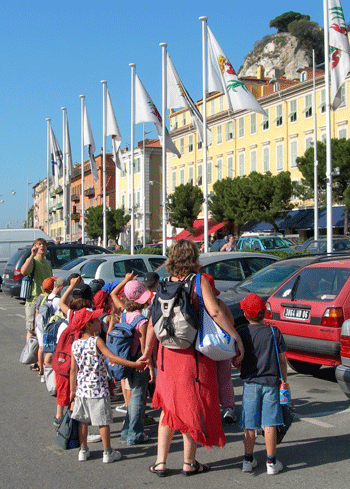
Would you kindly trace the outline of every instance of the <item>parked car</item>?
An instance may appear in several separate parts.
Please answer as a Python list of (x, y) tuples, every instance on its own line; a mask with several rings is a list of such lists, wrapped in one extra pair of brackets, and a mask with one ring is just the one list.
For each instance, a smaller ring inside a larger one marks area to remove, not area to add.
[(267, 303), (266, 323), (278, 327), (283, 335), (288, 349), (286, 356), (291, 367), (297, 372), (313, 374), (317, 372), (322, 365), (335, 366), (340, 365), (340, 344), (341, 328), (344, 321), (350, 318), (350, 255), (342, 258), (335, 258), (331, 256), (322, 256), (317, 263), (313, 263), (303, 268), (296, 273), (272, 294)]
[[(91, 254), (112, 254), (112, 252), (104, 248), (94, 245), (66, 243), (62, 244), (49, 243), (46, 255), (46, 257), (51, 263), (53, 269), (59, 268), (66, 263), (78, 257)], [(18, 298), (20, 292), (22, 276), (20, 270), (25, 261), (30, 255), (31, 246), (27, 246), (17, 250), (7, 263), (4, 271), (2, 288), (4, 292), (11, 296)]]
[[(304, 251), (315, 254), (327, 253), (327, 238), (322, 236), (319, 240), (315, 240), (311, 238), (302, 244), (295, 247), (295, 251)], [(333, 239), (333, 251), (338, 252), (344, 251), (346, 252), (350, 250), (350, 239), (346, 237), (342, 237), (334, 236)]]
[(340, 387), (346, 396), (350, 399), (350, 321), (348, 318), (343, 324), (341, 329), (340, 338), (340, 350), (341, 364), (336, 367), (336, 371), (335, 373), (336, 379)]
[(219, 239), (217, 239), (210, 247), (209, 251), (211, 252), (215, 252), (220, 251), (220, 250), (224, 244), (227, 244), (227, 240), (226, 240), (223, 238)]
[[(210, 274), (214, 277), (216, 288), (220, 291), (225, 291), (242, 281), (245, 278), (249, 276), (274, 262), (280, 259), (273, 255), (256, 253), (220, 252), (216, 253), (206, 253), (200, 254), (199, 259), (201, 266), (202, 264), (201, 272)], [(161, 278), (169, 276), (164, 263), (157, 271)]]
[(269, 233), (246, 233), (241, 236), (237, 243), (237, 251), (268, 251), (277, 250), (284, 251), (292, 253), (294, 249), (288, 245), (284, 240), (282, 236)]
[[(76, 269), (76, 272), (81, 274), (85, 283), (89, 283), (94, 279), (102, 279), (106, 282), (113, 281), (118, 278), (124, 278), (125, 274), (133, 271), (141, 281), (145, 274), (153, 271), (158, 267), (163, 264), (166, 259), (166, 256), (145, 254), (133, 255), (113, 254), (111, 255), (98, 255), (90, 256), (84, 262), (80, 268)], [(68, 274), (73, 273), (71, 268)]]
[(310, 256), (307, 255), (303, 256), (296, 256), (290, 257), (277, 261), (258, 271), (244, 280), (228, 291), (220, 294), (220, 299), (224, 301), (228, 306), (234, 318), (237, 329), (242, 325), (247, 323), (242, 310), (240, 308), (239, 303), (244, 297), (250, 293), (256, 293), (266, 301), (274, 291), (299, 270), (312, 262), (319, 261), (320, 257)]

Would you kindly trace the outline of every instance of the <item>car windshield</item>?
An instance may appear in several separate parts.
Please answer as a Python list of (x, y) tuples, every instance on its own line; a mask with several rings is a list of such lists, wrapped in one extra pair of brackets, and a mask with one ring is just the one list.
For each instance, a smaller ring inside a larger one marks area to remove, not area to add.
[(70, 270), (77, 265), (78, 265), (83, 262), (88, 258), (86, 257), (79, 257), (81, 258), (77, 258), (67, 263), (61, 267), (61, 270)]
[(169, 274), (166, 269), (165, 263), (164, 262), (161, 266), (156, 269), (156, 271), (158, 274), (161, 280), (166, 277), (169, 277)]
[[(334, 300), (338, 295), (346, 283), (350, 276), (350, 270), (341, 268), (314, 268), (310, 267), (303, 270), (290, 280), (275, 294), (275, 297), (290, 300), (325, 301), (325, 302)], [(295, 283), (297, 279), (299, 283)], [(294, 283), (295, 286), (293, 290)]]
[(270, 295), (287, 279), (301, 267), (301, 265), (294, 262), (290, 263), (285, 263), (281, 264), (275, 263), (257, 272), (246, 279), (233, 288), (238, 292), (241, 291), (255, 292), (253, 293), (264, 295)]
[(268, 250), (271, 249), (286, 248), (287, 245), (286, 244), (282, 238), (273, 237), (270, 237), (266, 238), (261, 238), (261, 241), (264, 247), (264, 249)]

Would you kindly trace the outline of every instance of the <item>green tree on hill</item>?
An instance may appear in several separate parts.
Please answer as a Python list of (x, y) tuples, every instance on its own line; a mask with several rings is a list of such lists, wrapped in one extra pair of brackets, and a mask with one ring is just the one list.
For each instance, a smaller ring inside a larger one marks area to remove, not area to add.
[(310, 21), (310, 16), (301, 14), (296, 12), (291, 11), (283, 14), (270, 21), (269, 26), (271, 28), (276, 28), (278, 32), (279, 33), (284, 32), (288, 32), (288, 27), (291, 22), (296, 21), (303, 19)]

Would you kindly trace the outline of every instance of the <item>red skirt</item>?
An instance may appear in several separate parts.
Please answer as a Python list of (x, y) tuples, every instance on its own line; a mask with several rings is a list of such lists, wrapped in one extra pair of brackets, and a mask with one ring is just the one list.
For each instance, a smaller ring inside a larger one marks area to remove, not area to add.
[[(160, 345), (158, 350), (156, 387), (152, 404), (154, 408), (161, 408), (165, 414), (161, 423), (173, 430), (177, 430), (184, 434), (190, 434), (197, 443), (208, 448), (215, 446), (223, 447), (226, 442), (225, 435), (222, 428), (217, 383), (216, 362), (196, 352), (192, 346), (186, 349), (172, 350)], [(198, 360), (196, 366), (196, 355)]]

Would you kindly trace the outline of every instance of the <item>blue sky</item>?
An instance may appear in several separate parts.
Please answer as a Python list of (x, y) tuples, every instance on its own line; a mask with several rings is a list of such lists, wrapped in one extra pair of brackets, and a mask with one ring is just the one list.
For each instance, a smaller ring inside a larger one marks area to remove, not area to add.
[[(312, 20), (323, 26), (322, 0), (311, 1), (292, 0), (288, 3), (272, 0), (267, 3), (255, 0), (244, 2), (198, 0), (170, 2), (155, 0), (148, 3), (137, 0), (133, 2), (80, 1), (67, 2), (8, 2), (1, 8), (0, 81), (0, 195), (4, 203), (0, 204), (0, 228), (18, 226), (25, 219), (27, 186), (27, 180), (35, 183), (46, 176), (46, 118), (51, 118), (52, 126), (60, 145), (62, 141), (62, 106), (66, 106), (70, 128), (73, 161), (80, 161), (80, 94), (84, 94), (97, 149), (102, 147), (102, 80), (106, 79), (122, 136), (122, 148), (130, 142), (130, 63), (136, 63), (136, 71), (157, 107), (161, 112), (161, 42), (168, 42), (168, 51), (185, 86), (195, 101), (202, 97), (201, 22), (197, 19), (204, 14), (208, 17), (208, 24), (237, 72), (256, 41), (277, 30), (269, 28), (269, 20), (290, 10), (310, 15)], [(142, 125), (138, 125), (135, 132), (135, 142), (142, 139)], [(350, 10), (343, 0), (345, 19), (350, 22)], [(146, 131), (153, 129), (153, 125), (146, 125)], [(107, 151), (112, 148), (107, 139)], [(148, 137), (155, 137), (155, 132)]]

